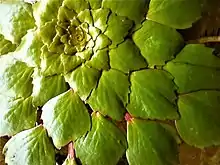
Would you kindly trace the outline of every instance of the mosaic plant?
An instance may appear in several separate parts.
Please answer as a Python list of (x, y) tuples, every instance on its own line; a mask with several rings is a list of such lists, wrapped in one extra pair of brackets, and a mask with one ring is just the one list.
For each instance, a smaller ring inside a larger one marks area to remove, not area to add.
[(201, 18), (202, 4), (201, 0), (41, 0), (32, 4), (19, 0), (2, 0), (0, 5), (0, 136), (10, 137), (3, 150), (5, 161), (8, 165), (56, 165), (55, 153), (72, 142), (75, 156), (68, 155), (63, 165), (73, 165), (77, 164), (90, 165), (116, 165), (122, 158), (130, 165), (179, 165), (179, 145), (183, 142), (198, 148), (220, 145), (220, 58), (213, 54), (213, 49), (201, 44), (186, 44), (178, 29), (189, 29), (192, 24)]

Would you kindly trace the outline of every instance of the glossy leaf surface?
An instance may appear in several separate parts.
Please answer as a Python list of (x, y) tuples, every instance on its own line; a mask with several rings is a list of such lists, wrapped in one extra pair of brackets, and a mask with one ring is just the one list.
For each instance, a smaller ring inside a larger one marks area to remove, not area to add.
[(39, 126), (34, 128), (21, 132), (15, 136), (10, 139), (6, 144), (4, 148), (5, 159), (6, 163), (10, 164), (11, 165), (15, 164), (36, 165), (44, 165), (46, 164), (55, 165), (55, 155), (54, 148), (48, 136), (46, 130), (42, 127), (44, 126)]
[(135, 119), (132, 120), (132, 121), (128, 123), (128, 138), (128, 146), (129, 146), (126, 154), (127, 156), (128, 161), (130, 165), (171, 165), (178, 164), (178, 146), (174, 136), (172, 134), (167, 128), (168, 126), (164, 124), (160, 124), (155, 122)]
[(86, 107), (77, 94), (72, 90), (70, 90), (52, 99), (45, 104), (42, 109), (43, 111), (42, 116), (43, 122), (44, 120), (44, 125), (48, 132), (49, 136), (51, 136), (53, 140), (54, 145), (58, 148), (60, 148), (64, 146), (70, 142), (70, 141), (74, 141), (78, 138), (84, 135), (90, 128), (90, 119)]
[(98, 113), (93, 113), (92, 118), (92, 128), (90, 132), (84, 137), (83, 137), (78, 140), (77, 140), (75, 145), (77, 157), (79, 157), (81, 160), (83, 164), (92, 165), (96, 164), (97, 165), (102, 165), (106, 164), (111, 165), (116, 165), (119, 160), (119, 159), (124, 153), (127, 147), (127, 144), (125, 136), (112, 122), (106, 119), (100, 114), (97, 112)]
[(181, 116), (180, 120), (176, 120), (176, 126), (179, 133), (183, 140), (187, 142), (189, 144), (193, 146), (199, 147), (201, 148), (213, 145), (219, 145), (220, 143), (219, 133), (220, 131), (220, 124), (219, 119), (220, 115), (219, 111), (220, 103), (220, 92), (218, 91), (197, 91), (199, 92), (195, 92), (179, 96), (178, 104), (179, 110)]

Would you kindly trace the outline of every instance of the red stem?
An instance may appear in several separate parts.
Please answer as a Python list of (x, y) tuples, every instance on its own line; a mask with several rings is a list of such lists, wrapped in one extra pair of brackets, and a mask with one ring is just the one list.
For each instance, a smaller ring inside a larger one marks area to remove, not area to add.
[(128, 122), (131, 122), (133, 118), (129, 113), (126, 113), (124, 118), (126, 118), (124, 119)]
[(70, 142), (68, 145), (68, 155), (69, 157), (74, 159), (75, 157), (75, 152), (73, 142)]

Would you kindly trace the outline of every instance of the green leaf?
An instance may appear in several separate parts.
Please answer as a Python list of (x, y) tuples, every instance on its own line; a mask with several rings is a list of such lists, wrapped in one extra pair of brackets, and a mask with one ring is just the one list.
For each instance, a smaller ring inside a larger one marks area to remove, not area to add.
[(37, 117), (37, 111), (32, 105), (32, 97), (25, 98), (13, 99), (7, 97), (3, 95), (0, 95), (0, 102), (1, 108), (0, 113), (1, 111), (0, 120), (0, 136), (11, 136), (16, 134), (26, 129), (28, 129), (34, 127)]
[(83, 58), (88, 58), (85, 56), (89, 56), (90, 55), (89, 52), (83, 51), (85, 52), (79, 52), (83, 54), (82, 57), (81, 57), (77, 55), (73, 56), (75, 55), (72, 56), (63, 54), (60, 55), (62, 56), (60, 56), (63, 67), (63, 72), (61, 72), (65, 74), (71, 71), (77, 67), (85, 61)]
[(219, 138), (220, 130), (220, 120), (219, 122), (220, 115), (219, 111), (220, 103), (220, 92), (218, 91), (199, 91), (191, 93), (187, 94), (181, 95), (179, 97), (178, 103), (179, 111), (181, 116), (180, 120), (176, 120), (176, 126), (179, 133), (183, 140), (187, 143), (193, 146), (199, 147), (200, 148), (207, 147), (220, 144), (220, 136)]
[(75, 146), (77, 157), (79, 157), (82, 162), (82, 164), (91, 165), (115, 165), (123, 155), (127, 147), (127, 144), (125, 136), (112, 122), (104, 118), (101, 114), (97, 112), (98, 113), (93, 113), (92, 118), (92, 128), (90, 132), (84, 137), (81, 138), (76, 141)]
[(117, 1), (113, 0), (103, 0), (102, 3), (102, 7), (111, 9), (113, 12), (120, 16), (124, 16), (129, 18), (131, 20), (135, 21), (136, 23), (140, 23), (140, 21), (144, 18), (145, 8), (146, 10), (145, 6), (147, 5), (147, 1), (149, 0), (137, 0), (139, 1), (128, 0), (130, 1), (124, 0)]
[(110, 10), (106, 8), (107, 9), (99, 8), (101, 9), (92, 10), (92, 15), (94, 23), (94, 26), (99, 29), (104, 33), (107, 27), (107, 23), (109, 14), (110, 14)]
[(11, 41), (5, 39), (3, 35), (0, 34), (0, 55), (2, 55), (6, 54), (10, 52), (12, 52), (16, 49), (16, 45), (11, 43)]
[(205, 67), (193, 65), (182, 63), (168, 62), (165, 68), (165, 69), (173, 75), (175, 84), (177, 85), (179, 94), (180, 93), (186, 93), (204, 89), (206, 90), (213, 89), (220, 89), (220, 70), (218, 70), (214, 68)]
[(128, 130), (127, 134), (128, 138), (128, 149), (126, 154), (127, 156), (128, 161), (130, 165), (170, 165), (179, 164), (178, 157), (178, 146), (172, 134), (165, 124), (160, 124), (155, 122), (136, 119), (132, 119), (132, 121), (128, 123)]
[(77, 165), (76, 161), (72, 158), (67, 157), (62, 165)]
[(114, 119), (119, 120), (121, 120), (125, 111), (125, 106), (128, 101), (129, 85), (128, 76), (118, 71), (111, 69), (108, 71), (103, 71), (97, 87), (93, 91), (88, 101), (93, 110), (97, 110), (103, 114), (103, 115), (107, 115)]
[[(178, 92), (181, 93), (186, 93), (203, 89), (220, 89), (220, 58), (212, 54), (213, 50), (213, 49), (205, 47), (204, 45), (194, 44), (190, 44), (192, 45), (186, 45), (183, 50), (179, 53), (175, 59), (170, 62), (168, 62), (166, 66), (164, 68), (171, 73), (174, 77), (174, 81), (178, 87)], [(203, 74), (198, 74), (198, 73), (202, 73)]]
[(74, 90), (70, 90), (50, 100), (43, 106), (42, 111), (43, 109), (42, 117), (44, 124), (44, 125), (48, 132), (49, 136), (51, 136), (53, 140), (54, 145), (59, 149), (67, 144), (71, 141), (74, 141), (85, 134), (90, 128), (90, 118), (86, 107), (77, 94), (72, 91)]
[(124, 41), (124, 39), (128, 34), (130, 28), (132, 27), (133, 23), (133, 22), (125, 17), (119, 16), (118, 16), (115, 14), (111, 14), (109, 17), (108, 22), (108, 26), (104, 34), (112, 41), (112, 43), (111, 47), (116, 47), (117, 45), (118, 44)]
[(22, 37), (26, 34), (27, 30), (33, 28), (35, 24), (34, 25), (34, 20), (32, 14), (32, 10), (31, 5), (23, 2), (8, 2), (4, 3), (0, 3), (0, 9), (1, 13), (0, 18), (0, 34), (3, 34), (5, 38), (15, 44), (19, 44), (21, 40)]
[(47, 101), (56, 96), (68, 90), (68, 86), (64, 79), (64, 77), (60, 75), (56, 75), (47, 77), (42, 76), (37, 69), (34, 73), (33, 76), (33, 90), (32, 94), (33, 98), (33, 105), (38, 106), (43, 106)]
[(187, 44), (176, 57), (173, 61), (172, 59), (173, 62), (178, 63), (182, 63), (187, 64), (200, 66), (207, 67), (216, 68), (220, 68), (220, 58), (214, 55), (213, 54), (214, 49), (206, 47), (205, 45), (197, 44)]
[(25, 62), (28, 66), (35, 67), (39, 67), (40, 65), (41, 48), (43, 45), (42, 41), (41, 41), (38, 33), (34, 30), (29, 30), (25, 36), (22, 39), (21, 43), (18, 48), (17, 48), (14, 56), (19, 60)]
[(47, 45), (48, 48), (52, 42), (56, 34), (56, 30), (55, 28), (56, 24), (55, 20), (52, 21), (48, 22), (44, 24), (44, 25), (40, 27), (40, 31), (39, 32), (40, 38), (45, 45)]
[(25, 98), (31, 95), (32, 91), (32, 80), (31, 76), (33, 72), (33, 68), (28, 67), (25, 63), (18, 61), (13, 58), (12, 54), (4, 56), (2, 56), (0, 58), (1, 67), (0, 68), (0, 94), (5, 94), (3, 95), (15, 98), (23, 97)]
[(111, 68), (114, 68), (119, 70), (125, 73), (127, 73), (133, 70), (136, 70), (147, 67), (147, 63), (146, 63), (144, 58), (141, 55), (138, 49), (131, 40), (126, 40), (126, 41), (119, 45), (118, 46), (117, 48), (113, 49), (111, 49), (109, 53), (110, 55), (110, 62)]
[[(49, 52), (55, 53), (62, 54), (63, 52), (67, 54), (73, 54), (75, 51), (74, 47), (73, 49), (71, 49), (72, 47), (67, 44), (63, 44), (61, 41), (61, 36), (60, 38), (59, 34), (56, 34), (53, 39), (51, 43), (49, 43), (48, 48)], [(49, 29), (52, 30), (54, 29)]]
[(41, 71), (44, 77), (45, 76), (51, 76), (56, 74), (67, 73), (75, 68), (81, 64), (84, 60), (82, 59), (78, 56), (73, 56), (62, 54), (61, 55), (57, 53), (52, 53), (47, 50), (46, 46), (45, 45), (42, 49), (41, 62)]
[(109, 51), (107, 47), (106, 49), (99, 50), (93, 54), (93, 55), (90, 61), (89, 60), (86, 64), (91, 67), (99, 70), (106, 70), (110, 69), (109, 62), (109, 54), (108, 56)]
[(82, 65), (74, 70), (74, 71), (69, 73), (65, 75), (65, 79), (69, 84), (72, 89), (76, 92), (77, 92), (80, 97), (82, 100), (86, 100), (89, 95), (91, 92), (96, 86), (98, 82), (99, 76), (100, 78), (100, 73), (98, 70), (91, 68), (87, 67), (86, 65)]
[(133, 34), (133, 40), (140, 50), (142, 55), (143, 55), (149, 64), (150, 66), (159, 65), (164, 65), (166, 61), (168, 61), (175, 57), (173, 56), (180, 51), (179, 50), (183, 47), (184, 42), (181, 36), (176, 30), (160, 24), (148, 20), (144, 22), (142, 27)]
[(93, 26), (89, 26), (89, 33), (93, 40), (97, 40), (96, 39), (101, 32), (101, 30), (100, 29)]
[(77, 16), (77, 13), (74, 11), (65, 6), (60, 6), (62, 7), (59, 7), (57, 19), (58, 17), (58, 21), (61, 21), (57, 23), (59, 24), (65, 22), (67, 22), (72, 19), (76, 16)]
[(89, 48), (85, 49), (84, 51), (78, 52), (74, 55), (79, 57), (84, 61), (85, 60), (89, 60), (91, 57), (93, 53), (93, 50)]
[(102, 0), (87, 0), (89, 3), (91, 8), (93, 9), (97, 9), (101, 8)]
[(40, 126), (21, 132), (11, 138), (6, 144), (3, 151), (6, 157), (5, 158), (6, 163), (10, 165), (15, 165), (19, 164), (26, 165), (44, 165), (46, 164), (51, 165), (55, 165), (55, 153), (54, 148), (48, 136), (46, 130), (42, 127), (44, 126)]
[(42, 49), (41, 62), (41, 67), (40, 65), (41, 71), (43, 76), (51, 76), (57, 74), (61, 74), (63, 72), (64, 68), (63, 63), (62, 63), (60, 54), (57, 54), (49, 52), (47, 48), (46, 47), (45, 45)]
[(89, 9), (86, 9), (82, 11), (78, 14), (77, 18), (81, 21), (79, 22), (83, 22), (87, 23), (91, 25), (93, 25), (93, 19), (91, 15), (91, 13)]
[(87, 1), (85, 0), (64, 0), (63, 4), (70, 9), (76, 11), (74, 12), (78, 13), (86, 9), (89, 9), (89, 5)]
[(39, 27), (43, 25), (47, 22), (51, 21), (53, 19), (57, 18), (58, 10), (61, 5), (63, 1), (64, 0), (42, 0), (44, 1), (39, 1), (33, 5), (33, 13), (35, 20), (36, 25)]
[(176, 101), (175, 88), (175, 86), (172, 80), (172, 78), (167, 72), (160, 70), (147, 69), (147, 70), (138, 71), (131, 74), (131, 88), (130, 101), (127, 107), (128, 110), (131, 115), (137, 117), (155, 119), (165, 120), (168, 119), (175, 119), (179, 118), (175, 101)]
[(92, 49), (96, 52), (99, 50), (101, 50), (108, 47), (111, 43), (110, 39), (105, 35), (104, 34), (100, 34), (97, 38), (95, 42), (95, 47)]
[(196, 22), (201, 16), (201, 9), (202, 11), (201, 4), (202, 0), (151, 0), (150, 3), (149, 10), (147, 16), (147, 18), (153, 21), (172, 27), (178, 29), (183, 29), (188, 28), (192, 26), (192, 23)]

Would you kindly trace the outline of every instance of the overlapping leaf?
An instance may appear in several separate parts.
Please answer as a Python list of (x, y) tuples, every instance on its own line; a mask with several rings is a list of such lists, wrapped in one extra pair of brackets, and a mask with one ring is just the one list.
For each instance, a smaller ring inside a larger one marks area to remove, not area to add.
[(214, 49), (206, 47), (205, 45), (199, 44), (187, 44), (176, 57), (173, 61), (172, 59), (173, 62), (180, 63), (185, 63), (187, 64), (200, 66), (207, 67), (215, 68), (219, 69), (220, 67), (220, 58), (214, 55)]
[(20, 43), (22, 37), (26, 34), (27, 30), (33, 28), (35, 25), (32, 13), (32, 9), (31, 5), (23, 2), (18, 2), (14, 1), (16, 2), (8, 2), (0, 3), (0, 8), (1, 12), (0, 17), (0, 34), (3, 34), (5, 38), (13, 43), (18, 44)]
[(64, 0), (64, 5), (65, 5), (72, 10), (73, 10), (78, 13), (81, 11), (82, 11), (89, 8), (89, 5), (87, 1), (85, 0)]
[(178, 91), (181, 93), (186, 93), (203, 89), (209, 90), (210, 89), (220, 89), (220, 70), (216, 70), (215, 68), (209, 68), (198, 66), (188, 65), (190, 64), (177, 63), (169, 62), (166, 67), (166, 68), (175, 78), (174, 80), (178, 87)]
[(93, 48), (95, 52), (96, 51), (101, 50), (107, 48), (109, 48), (107, 47), (111, 44), (111, 40), (106, 36), (107, 35), (101, 34), (97, 37), (95, 44), (95, 47)]
[(33, 68), (28, 67), (25, 63), (19, 61), (14, 58), (13, 59), (13, 54), (11, 54), (9, 55), (1, 56), (0, 59), (1, 66), (0, 69), (0, 94), (4, 94), (6, 96), (16, 98), (23, 97), (25, 98), (31, 95), (32, 91), (32, 80), (31, 76), (33, 72)]
[(78, 66), (84, 61), (81, 57), (77, 56), (71, 56), (63, 54), (56, 54), (49, 52), (47, 48), (45, 46), (42, 48), (41, 65), (41, 69), (42, 75), (46, 76), (50, 76), (63, 73), (67, 73), (72, 70)]
[(117, 69), (125, 73), (130, 73), (128, 72), (132, 71), (147, 67), (147, 63), (146, 63), (144, 58), (141, 55), (138, 49), (131, 40), (127, 40), (122, 43), (116, 48), (109, 51), (110, 58), (110, 62), (111, 68)]
[(88, 101), (93, 110), (98, 111), (105, 115), (107, 115), (114, 119), (118, 120), (122, 119), (123, 115), (125, 111), (125, 106), (128, 101), (128, 96), (129, 88), (128, 90), (129, 85), (128, 76), (116, 70), (112, 69), (108, 70), (110, 71), (103, 71), (100, 80), (99, 80), (97, 88), (94, 89)]
[(129, 112), (132, 115), (136, 117), (155, 119), (159, 119), (163, 120), (170, 119), (177, 119), (178, 115), (177, 108), (175, 104), (176, 98), (176, 96), (174, 92), (175, 90), (175, 86), (173, 82), (172, 83), (172, 78), (167, 72), (160, 70), (147, 69), (141, 71), (133, 72), (131, 75), (131, 88), (130, 101), (127, 108)]
[(206, 89), (206, 90), (211, 89), (220, 89), (220, 58), (217, 57), (212, 54), (212, 49), (204, 47), (203, 45), (187, 45), (177, 56), (173, 61), (167, 63), (165, 67), (165, 69), (171, 73), (174, 77), (174, 81), (176, 84), (180, 93), (186, 93), (199, 90)]
[(36, 108), (33, 107), (32, 102), (32, 97), (24, 98), (19, 98), (15, 100), (6, 96), (2, 95), (0, 95), (0, 103), (1, 107), (0, 112), (0, 136), (12, 136), (24, 130), (34, 127), (37, 119), (37, 113)]
[(201, 16), (202, 8), (202, 0), (152, 0), (150, 1), (149, 10), (147, 16), (147, 18), (156, 22), (178, 29), (185, 29), (191, 27), (194, 22), (198, 20)]
[(94, 88), (95, 88), (97, 84), (101, 73), (97, 70), (89, 67), (85, 65), (83, 65), (79, 67), (72, 72), (65, 75), (65, 78), (68, 83), (69, 83), (71, 88), (78, 93), (81, 98), (81, 99), (86, 100), (89, 95)]
[(171, 128), (167, 125), (154, 122), (135, 119), (131, 119), (133, 120), (128, 123), (128, 130), (127, 134), (128, 146), (129, 146), (126, 154), (127, 156), (128, 161), (130, 165), (173, 165), (178, 164), (178, 146), (174, 136), (172, 132), (169, 131), (173, 128)]
[(111, 47), (116, 47), (116, 45), (124, 41), (124, 39), (128, 34), (128, 33), (131, 28), (133, 24), (133, 22), (125, 17), (120, 17), (115, 14), (111, 14), (109, 17), (108, 22), (108, 26), (104, 34), (109, 37), (109, 38), (112, 42)]
[(77, 157), (79, 157), (82, 162), (82, 164), (92, 165), (96, 164), (97, 165), (115, 165), (123, 155), (127, 147), (127, 144), (125, 136), (115, 125), (106, 119), (99, 113), (97, 112), (98, 113), (93, 113), (92, 118), (92, 128), (90, 132), (84, 137), (83, 137), (76, 141), (75, 145)]
[(57, 17), (58, 10), (61, 5), (63, 0), (45, 0), (34, 4), (33, 7), (33, 14), (36, 22), (35, 24), (39, 27), (43, 25), (47, 22), (52, 20), (53, 19)]
[(77, 94), (72, 90), (70, 90), (52, 99), (45, 104), (42, 109), (43, 110), (42, 117), (45, 126), (48, 132), (49, 136), (51, 136), (53, 140), (54, 145), (58, 148), (60, 148), (64, 146), (70, 142), (70, 141), (74, 141), (78, 138), (84, 135), (90, 128), (90, 120), (88, 112), (86, 107)]
[(102, 34), (105, 31), (108, 25), (107, 26), (108, 17), (110, 13), (110, 10), (108, 8), (104, 9), (100, 8), (101, 9), (92, 10), (92, 15), (94, 23), (94, 27), (95, 27), (101, 30)]
[(89, 2), (90, 6), (92, 9), (96, 9), (101, 8), (102, 0), (86, 0)]
[(176, 120), (176, 126), (179, 133), (183, 140), (187, 142), (189, 144), (197, 147), (201, 147), (201, 148), (210, 146), (215, 145), (219, 145), (220, 143), (219, 132), (220, 134), (220, 120), (219, 122), (220, 115), (219, 110), (220, 112), (219, 106), (220, 108), (220, 92), (218, 91), (197, 91), (199, 92), (195, 92), (179, 96), (178, 104), (179, 110), (181, 116), (180, 120)]
[[(219, 97), (220, 81), (219, 73), (220, 59), (212, 54), (212, 50), (201, 45), (188, 45), (179, 53), (184, 43), (182, 38), (175, 28), (188, 28), (200, 17), (201, 9), (199, 0), (188, 1), (160, 0), (117, 1), (113, 0), (43, 0), (33, 5), (33, 13), (36, 23), (33, 19), (31, 5), (18, 0), (12, 2), (4, 1), (0, 5), (0, 55), (13, 51), (17, 47), (16, 51), (0, 57), (0, 103), (1, 107), (0, 122), (0, 135), (16, 135), (5, 145), (6, 162), (10, 165), (18, 164), (45, 165), (55, 164), (54, 148), (47, 134), (52, 138), (55, 147), (60, 148), (72, 141), (76, 141), (76, 154), (83, 164), (94, 165), (115, 165), (124, 154), (127, 148), (127, 157), (129, 164), (140, 165), (154, 164), (159, 165), (169, 165), (178, 164), (178, 153), (175, 132), (169, 125), (142, 119), (176, 120), (176, 126), (183, 140), (192, 146), (203, 147), (220, 144), (218, 135), (220, 126), (218, 121)], [(127, 109), (132, 117), (143, 118), (141, 119), (130, 119), (128, 123), (127, 142), (124, 134), (116, 125), (121, 128), (121, 123), (115, 125), (108, 119), (122, 120)], [(36, 106), (43, 106), (42, 125), (34, 127), (36, 119)], [(85, 104), (89, 104), (94, 112), (91, 120)], [(73, 158), (68, 157), (63, 164), (77, 164)], [(176, 93), (194, 92), (188, 94), (180, 95), (177, 102)], [(11, 42), (21, 45), (13, 45)], [(177, 111), (179, 107), (180, 117)], [(209, 126), (207, 120), (211, 121)], [(73, 89), (68, 90), (69, 86)]]
[[(144, 14), (146, 10), (146, 6), (148, 1), (146, 0), (130, 1), (122, 0), (118, 1), (112, 0), (103, 0), (102, 5), (102, 7), (111, 9), (113, 12), (120, 16), (124, 16), (129, 18), (131, 20), (135, 21), (136, 23), (140, 23), (140, 22), (143, 18)], [(126, 8), (125, 6), (126, 3)]]
[(93, 54), (92, 58), (86, 63), (89, 66), (96, 69), (101, 70), (108, 70), (110, 68), (109, 63), (109, 54), (108, 56), (109, 50), (107, 48), (105, 49), (99, 50)]
[(37, 165), (44, 165), (46, 164), (55, 165), (55, 153), (54, 148), (48, 136), (46, 130), (42, 127), (44, 126), (39, 126), (34, 128), (33, 128), (19, 133), (10, 139), (6, 144), (3, 152), (5, 155), (5, 162), (10, 165), (12, 164), (16, 164)]
[(68, 90), (68, 86), (64, 79), (64, 77), (60, 75), (57, 75), (46, 77), (43, 76), (39, 73), (40, 71), (36, 69), (33, 75), (33, 82), (32, 80), (33, 86), (33, 90), (32, 94), (33, 100), (33, 105), (36, 106), (43, 106), (47, 101), (56, 96)]
[(3, 35), (0, 34), (0, 55), (2, 55), (6, 54), (15, 50), (16, 46), (16, 45), (11, 43), (10, 41), (5, 39)]
[(43, 45), (42, 40), (41, 42), (39, 34), (34, 30), (36, 29), (31, 29), (33, 30), (28, 30), (27, 34), (23, 37), (21, 42), (19, 46), (16, 50), (14, 54), (15, 58), (16, 58), (21, 61), (26, 63), (28, 66), (33, 67), (39, 67), (40, 65), (41, 48)]
[(139, 48), (141, 50), (141, 54), (145, 57), (150, 66), (159, 65), (164, 65), (165, 63), (173, 58), (175, 54), (179, 52), (183, 45), (183, 40), (181, 36), (176, 30), (152, 21), (146, 20), (148, 21), (144, 21), (143, 26), (133, 34), (133, 39), (135, 43)]

